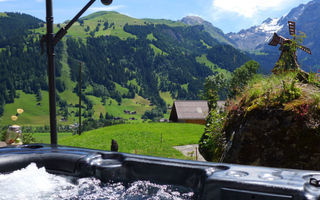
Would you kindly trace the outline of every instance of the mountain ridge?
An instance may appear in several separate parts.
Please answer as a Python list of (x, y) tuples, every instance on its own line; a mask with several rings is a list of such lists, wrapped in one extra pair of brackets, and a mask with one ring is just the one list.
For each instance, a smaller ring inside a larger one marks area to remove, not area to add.
[[(287, 38), (293, 38), (289, 34), (288, 25), (288, 21), (296, 21), (296, 32), (298, 35), (300, 31), (306, 34), (306, 38), (303, 41), (303, 45), (311, 49), (313, 55), (306, 54), (305, 52), (298, 50), (297, 53), (299, 62), (303, 69), (307, 71), (318, 71), (320, 67), (320, 61), (317, 59), (320, 55), (320, 35), (318, 30), (320, 30), (320, 17), (318, 14), (320, 11), (320, 0), (314, 0), (305, 4), (301, 4), (293, 9), (287, 14), (278, 19), (268, 19), (258, 26), (254, 26), (236, 33), (226, 34), (235, 41), (235, 46), (243, 50), (254, 52), (251, 56), (263, 65), (267, 71), (271, 71), (280, 54), (279, 49), (268, 45), (268, 44), (274, 32)], [(268, 27), (274, 27), (274, 29), (270, 31), (264, 31), (263, 26)], [(254, 55), (256, 51), (260, 53), (265, 54), (268, 56)]]
[(179, 20), (177, 20), (185, 24), (190, 25), (203, 25), (206, 31), (209, 32), (212, 37), (223, 43), (230, 45), (234, 45), (223, 32), (222, 30), (216, 27), (211, 23), (205, 20), (198, 16), (187, 16)]

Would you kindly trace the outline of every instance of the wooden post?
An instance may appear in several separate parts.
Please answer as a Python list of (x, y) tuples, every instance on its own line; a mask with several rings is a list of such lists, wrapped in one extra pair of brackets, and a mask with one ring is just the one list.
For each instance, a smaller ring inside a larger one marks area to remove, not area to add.
[(198, 148), (196, 146), (196, 159), (198, 162)]

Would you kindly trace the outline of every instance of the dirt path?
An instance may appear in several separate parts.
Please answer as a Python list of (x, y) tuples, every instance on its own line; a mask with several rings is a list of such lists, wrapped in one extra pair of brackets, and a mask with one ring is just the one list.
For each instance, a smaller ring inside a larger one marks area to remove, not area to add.
[(198, 144), (194, 144), (194, 145), (176, 146), (174, 148), (178, 150), (184, 154), (186, 156), (191, 157), (195, 160), (202, 161), (206, 161), (201, 155), (199, 152)]

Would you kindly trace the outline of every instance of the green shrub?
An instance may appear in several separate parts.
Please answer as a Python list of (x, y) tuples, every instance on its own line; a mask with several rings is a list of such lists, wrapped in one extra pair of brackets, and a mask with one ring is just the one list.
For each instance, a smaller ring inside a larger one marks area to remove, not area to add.
[(225, 113), (221, 113), (217, 112), (214, 108), (214, 110), (211, 110), (208, 116), (204, 134), (202, 136), (199, 142), (199, 151), (204, 158), (208, 161), (213, 161), (218, 162), (223, 152), (225, 141), (222, 131), (223, 126), (225, 117)]
[(22, 133), (22, 140), (23, 144), (30, 144), (35, 142), (35, 138), (34, 138), (32, 133)]
[(301, 88), (299, 88), (295, 86), (296, 82), (296, 80), (292, 80), (290, 84), (286, 83), (287, 82), (283, 80), (282, 83), (282, 90), (279, 96), (278, 97), (278, 101), (281, 103), (286, 103), (295, 99), (299, 98), (301, 95)]

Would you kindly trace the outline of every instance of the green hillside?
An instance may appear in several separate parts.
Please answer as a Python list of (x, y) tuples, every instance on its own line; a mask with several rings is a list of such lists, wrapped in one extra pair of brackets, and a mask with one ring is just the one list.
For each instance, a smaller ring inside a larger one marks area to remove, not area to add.
[[(3, 117), (1, 119), (1, 125), (13, 124), (24, 125), (48, 125), (49, 123), (49, 105), (48, 92), (46, 91), (41, 91), (42, 96), (42, 100), (41, 101), (37, 101), (36, 99), (36, 95), (32, 94), (27, 94), (19, 90), (15, 92), (18, 94), (16, 95), (20, 98), (15, 98), (15, 99), (14, 103), (5, 104)], [(13, 122), (11, 119), (11, 116), (16, 114), (18, 108), (24, 109), (24, 113), (20, 116), (19, 116), (17, 121)]]
[[(162, 112), (168, 117), (168, 106), (172, 105), (174, 99), (198, 99), (205, 78), (218, 71), (232, 71), (249, 59), (245, 54), (226, 45), (222, 45), (200, 25), (191, 26), (178, 22), (161, 19), (137, 19), (115, 12), (97, 12), (80, 19), (72, 26), (67, 35), (56, 47), (56, 67), (57, 103), (58, 123), (66, 125), (77, 121), (79, 105), (78, 87), (79, 65), (83, 62), (82, 77), (82, 112), (84, 120), (92, 118), (97, 119), (107, 114), (123, 119), (127, 122), (141, 122), (142, 115), (147, 111), (154, 110)], [(27, 125), (48, 125), (48, 111), (44, 109), (47, 105), (47, 83), (46, 56), (40, 54), (39, 41), (46, 28), (43, 22), (31, 16), (21, 14), (3, 13), (0, 18), (1, 29), (0, 34), (0, 61), (2, 65), (0, 69), (0, 115), (1, 125), (12, 124), (9, 117), (14, 114), (16, 108), (24, 108), (25, 112), (16, 123)], [(12, 24), (16, 24), (17, 34), (10, 34)], [(56, 32), (67, 23), (54, 25)], [(126, 115), (125, 110), (135, 113)], [(219, 59), (220, 54), (223, 58)]]
[[(172, 147), (191, 144), (197, 144), (204, 129), (204, 125), (183, 124), (161, 123), (141, 123), (139, 124), (125, 124), (106, 127), (83, 133), (81, 136), (77, 135), (72, 136), (71, 134), (61, 134), (61, 138), (59, 140), (59, 145), (75, 146), (80, 147), (105, 150), (110, 150), (111, 140), (113, 139), (117, 141), (119, 146), (119, 152), (165, 157), (186, 159), (186, 157)], [(49, 143), (49, 134), (34, 134), (38, 142)]]

